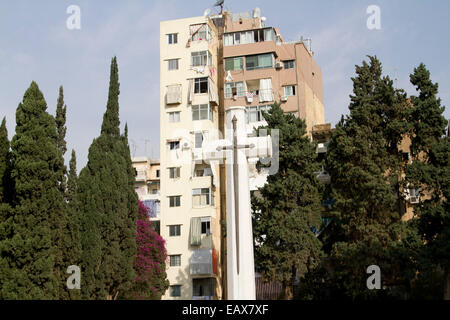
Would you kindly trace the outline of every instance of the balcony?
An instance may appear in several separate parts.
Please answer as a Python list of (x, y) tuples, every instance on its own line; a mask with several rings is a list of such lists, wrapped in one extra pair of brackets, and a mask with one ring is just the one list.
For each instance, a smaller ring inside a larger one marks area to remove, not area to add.
[(145, 170), (138, 170), (137, 173), (136, 177), (136, 181), (143, 182), (145, 182), (147, 179), (147, 171)]
[(217, 254), (215, 249), (198, 249), (193, 251), (190, 261), (190, 275), (212, 275), (217, 274)]

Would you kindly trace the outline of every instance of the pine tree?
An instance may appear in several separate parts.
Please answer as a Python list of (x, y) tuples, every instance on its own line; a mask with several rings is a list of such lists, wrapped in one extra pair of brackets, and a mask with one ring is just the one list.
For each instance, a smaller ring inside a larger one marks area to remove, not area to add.
[(338, 294), (354, 299), (367, 298), (386, 295), (384, 290), (368, 290), (366, 284), (368, 276), (366, 272), (368, 266), (377, 265), (381, 268), (383, 285), (390, 287), (403, 284), (397, 258), (399, 242), (405, 231), (401, 218), (403, 214), (403, 198), (401, 194), (401, 154), (398, 147), (408, 127), (405, 117), (407, 108), (406, 96), (404, 92), (393, 88), (393, 82), (386, 76), (382, 76), (382, 65), (376, 57), (369, 57), (370, 63), (364, 61), (362, 66), (356, 66), (357, 76), (353, 79), (353, 91), (349, 108), (350, 114), (337, 125), (329, 144), (327, 156), (327, 170), (331, 176), (332, 197), (335, 201), (333, 209), (334, 220), (333, 225), (328, 231), (333, 231), (331, 250), (327, 264), (332, 271), (331, 277)]
[(433, 276), (440, 268), (444, 274), (443, 293), (444, 299), (450, 300), (450, 207), (448, 203), (450, 196), (450, 143), (449, 136), (445, 137), (446, 120), (443, 116), (444, 109), (439, 98), (437, 98), (439, 84), (431, 82), (430, 75), (424, 64), (420, 64), (409, 77), (419, 94), (418, 96), (411, 96), (412, 105), (409, 119), (412, 124), (411, 137), (411, 148), (413, 160), (406, 170), (407, 180), (411, 185), (418, 187), (422, 196), (420, 204), (414, 207), (414, 212), (418, 219), (414, 219), (413, 224), (418, 228), (418, 234), (422, 236), (423, 243), (418, 266), (420, 273)]
[(264, 115), (268, 125), (266, 129), (274, 128), (279, 130), (279, 169), (277, 173), (268, 177), (266, 184), (258, 190), (260, 195), (252, 195), (252, 208), (254, 213), (255, 259), (256, 264), (266, 279), (280, 281), (283, 285), (283, 299), (293, 299), (293, 286), (297, 276), (302, 277), (319, 263), (321, 258), (321, 244), (312, 230), (321, 226), (321, 214), (323, 210), (321, 203), (320, 183), (316, 177), (319, 167), (314, 145), (306, 135), (306, 123), (290, 114), (284, 114), (278, 103), (272, 106), (268, 114)]
[(134, 176), (128, 144), (126, 137), (120, 135), (119, 106), (118, 97), (119, 93), (118, 70), (116, 58), (112, 58), (108, 102), (102, 125), (101, 135), (93, 141), (89, 149), (88, 164), (81, 172), (78, 181), (77, 198), (81, 222), (82, 262), (83, 275), (82, 282), (82, 293), (84, 298), (99, 299), (115, 299), (122, 293), (130, 289), (135, 279), (133, 264), (136, 253), (136, 225), (138, 205), (137, 195), (134, 190)]
[(58, 189), (57, 167), (60, 160), (56, 142), (57, 138), (54, 118), (46, 112), (47, 106), (44, 98), (36, 83), (32, 82), (16, 112), (16, 133), (11, 143), (14, 162), (12, 173), (15, 185), (14, 206), (14, 215), (6, 228), (11, 231), (12, 236), (2, 243), (2, 255), (7, 261), (9, 268), (9, 279), (3, 283), (3, 299), (58, 299), (61, 281), (65, 281), (64, 271), (61, 266), (62, 230), (61, 218), (63, 211), (63, 199)]
[(135, 283), (129, 292), (125, 294), (125, 298), (136, 300), (159, 300), (168, 288), (169, 284), (166, 272), (166, 266), (167, 252), (165, 246), (165, 241), (153, 229), (147, 213), (147, 208), (139, 200), (139, 205), (136, 240), (137, 250), (134, 267), (137, 275)]

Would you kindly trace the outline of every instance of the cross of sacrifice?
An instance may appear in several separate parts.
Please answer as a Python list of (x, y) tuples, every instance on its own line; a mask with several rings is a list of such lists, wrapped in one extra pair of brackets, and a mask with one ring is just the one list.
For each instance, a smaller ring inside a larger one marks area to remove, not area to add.
[(225, 159), (226, 167), (226, 203), (227, 237), (227, 288), (229, 300), (256, 300), (253, 239), (249, 182), (249, 173), (248, 158), (255, 158), (259, 159), (272, 157), (272, 140), (270, 136), (254, 137), (247, 137), (245, 107), (231, 107), (226, 110), (226, 118), (225, 139), (218, 140), (209, 142), (203, 149), (203, 159), (212, 163)]

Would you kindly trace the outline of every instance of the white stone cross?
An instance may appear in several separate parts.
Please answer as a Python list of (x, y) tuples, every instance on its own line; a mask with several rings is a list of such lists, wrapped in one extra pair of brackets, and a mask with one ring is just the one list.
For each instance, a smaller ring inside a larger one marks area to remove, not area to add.
[(208, 142), (203, 148), (202, 158), (207, 161), (214, 162), (225, 159), (226, 163), (226, 194), (227, 228), (227, 291), (229, 300), (256, 300), (253, 241), (252, 220), (251, 215), (248, 158), (267, 158), (272, 157), (272, 140), (270, 136), (256, 137), (247, 137), (245, 107), (231, 107), (226, 110), (226, 120), (225, 139)]

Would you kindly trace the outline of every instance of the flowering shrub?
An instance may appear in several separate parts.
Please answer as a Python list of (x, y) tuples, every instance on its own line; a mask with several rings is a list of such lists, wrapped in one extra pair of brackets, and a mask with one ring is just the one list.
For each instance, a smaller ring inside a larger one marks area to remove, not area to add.
[(130, 293), (125, 295), (126, 298), (138, 300), (161, 299), (161, 297), (169, 287), (169, 283), (167, 279), (166, 268), (165, 264), (167, 257), (167, 252), (165, 246), (165, 242), (160, 235), (152, 229), (151, 222), (148, 218), (147, 213), (147, 209), (141, 201), (139, 201), (139, 210), (138, 214), (136, 239), (137, 247), (137, 252), (134, 267), (137, 275), (135, 284)]

